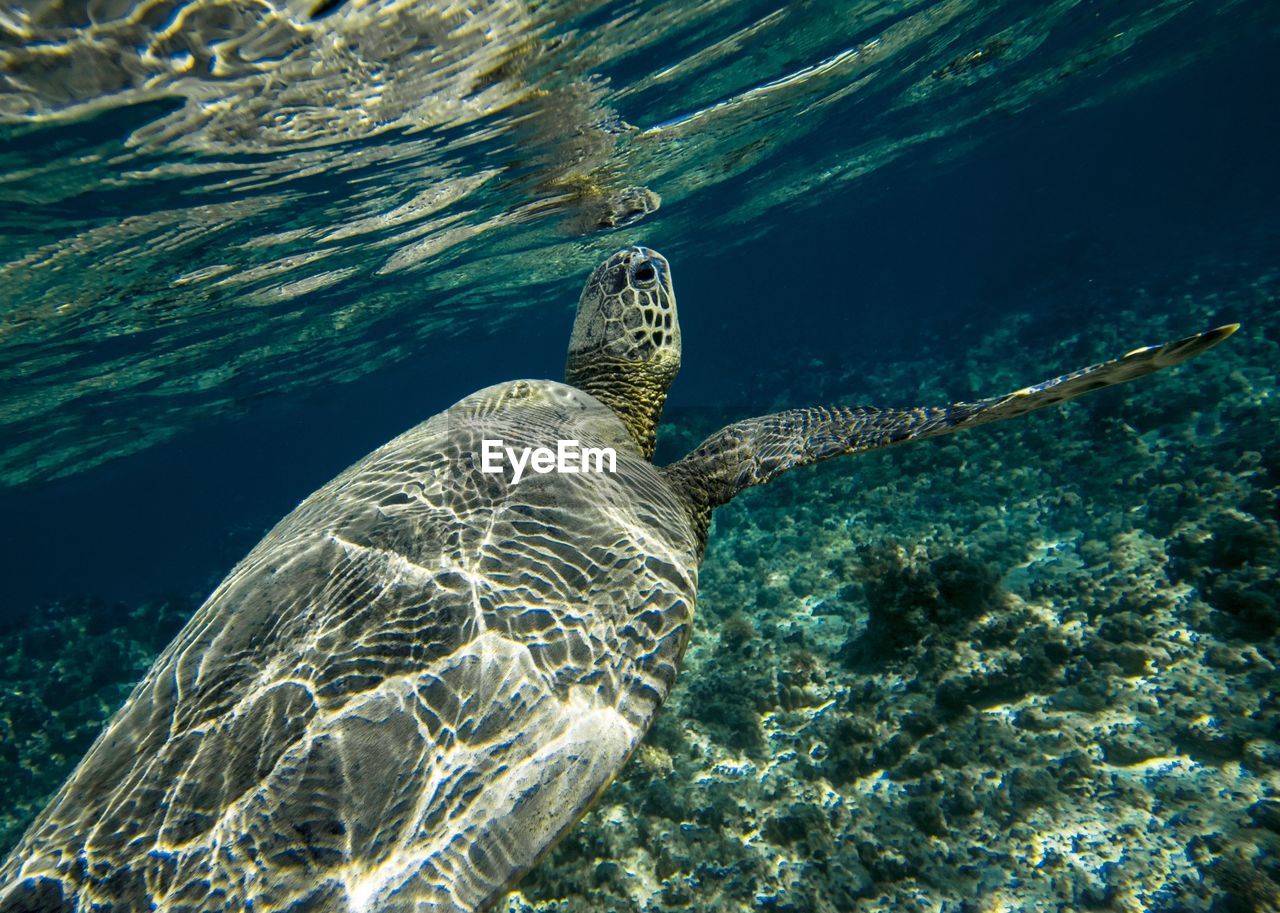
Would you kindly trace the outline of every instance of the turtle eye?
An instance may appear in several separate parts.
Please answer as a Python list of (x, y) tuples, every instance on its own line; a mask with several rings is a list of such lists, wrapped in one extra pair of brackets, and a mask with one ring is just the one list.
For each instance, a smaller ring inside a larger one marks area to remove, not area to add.
[(657, 269), (651, 260), (645, 259), (634, 266), (632, 272), (632, 277), (635, 283), (641, 287), (650, 287), (656, 283), (658, 276)]

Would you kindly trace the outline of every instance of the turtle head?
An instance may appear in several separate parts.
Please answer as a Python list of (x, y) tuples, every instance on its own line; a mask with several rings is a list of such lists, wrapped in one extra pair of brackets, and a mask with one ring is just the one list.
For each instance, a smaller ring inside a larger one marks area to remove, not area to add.
[(668, 390), (680, 366), (681, 340), (669, 265), (664, 257), (648, 248), (636, 246), (616, 252), (596, 268), (583, 289), (571, 337), (566, 367), (566, 381), (600, 400), (618, 414), (646, 458), (652, 458), (656, 440), (656, 430)]

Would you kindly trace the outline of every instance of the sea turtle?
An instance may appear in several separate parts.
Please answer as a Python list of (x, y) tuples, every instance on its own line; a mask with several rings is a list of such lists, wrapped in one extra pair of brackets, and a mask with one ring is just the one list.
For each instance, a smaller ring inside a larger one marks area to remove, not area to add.
[(479, 911), (496, 902), (585, 812), (632, 755), (672, 686), (692, 628), (698, 571), (713, 508), (791, 467), (1008, 418), (1179, 363), (1217, 344), (1236, 329), (1228, 325), (978, 402), (904, 409), (845, 407), (800, 409), (731, 424), (668, 467), (651, 463), (663, 401), (680, 364), (681, 338), (668, 263), (653, 250), (633, 246), (607, 258), (585, 285), (572, 331), (564, 383), (523, 379), (482, 389), (376, 450), (302, 502), (223, 581), (164, 652), (0, 869), (0, 911)]

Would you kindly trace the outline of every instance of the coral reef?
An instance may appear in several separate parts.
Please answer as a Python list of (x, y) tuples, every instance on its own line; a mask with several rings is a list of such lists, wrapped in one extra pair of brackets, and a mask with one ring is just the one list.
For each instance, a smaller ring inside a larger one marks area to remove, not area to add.
[(88, 749), (109, 715), (119, 707), (159, 652), (168, 643), (196, 607), (194, 601), (174, 597), (135, 608), (89, 600), (41, 605), (27, 617), (0, 619), (0, 655), (7, 659), (0, 695), (0, 851), (5, 854)]

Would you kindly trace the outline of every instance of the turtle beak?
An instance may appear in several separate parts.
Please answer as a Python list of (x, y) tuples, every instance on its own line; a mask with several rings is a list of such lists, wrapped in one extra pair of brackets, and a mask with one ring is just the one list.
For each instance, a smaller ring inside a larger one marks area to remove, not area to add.
[(635, 246), (624, 250), (626, 269), (631, 285), (642, 290), (653, 288), (659, 285), (668, 274), (668, 263), (659, 253), (642, 246)]
[(647, 264), (652, 267), (660, 278), (669, 274), (669, 265), (665, 257), (650, 248), (637, 245), (627, 249), (631, 262), (631, 266), (633, 273)]

